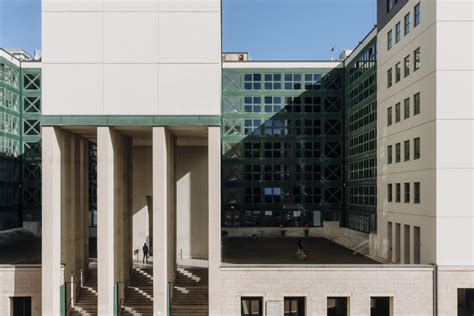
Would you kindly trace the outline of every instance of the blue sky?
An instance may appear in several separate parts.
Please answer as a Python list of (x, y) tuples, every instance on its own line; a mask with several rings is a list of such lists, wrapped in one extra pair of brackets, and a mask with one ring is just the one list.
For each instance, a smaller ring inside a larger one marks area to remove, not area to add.
[[(248, 51), (254, 60), (263, 59), (302, 59), (306, 60), (323, 59), (329, 59), (331, 55), (330, 51), (333, 46), (339, 51), (343, 49), (355, 47), (372, 28), (376, 21), (376, 0), (223, 0), (223, 46), (225, 51)], [(32, 53), (35, 48), (41, 48), (41, 39), (40, 0), (0, 0), (0, 47), (17, 48), (23, 48)]]

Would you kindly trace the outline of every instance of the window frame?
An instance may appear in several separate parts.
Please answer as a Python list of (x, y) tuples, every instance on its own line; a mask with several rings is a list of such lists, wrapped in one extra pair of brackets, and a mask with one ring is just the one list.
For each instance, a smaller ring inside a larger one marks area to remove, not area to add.
[(387, 108), (387, 126), (391, 126), (393, 122), (393, 110), (392, 106), (391, 106)]
[(392, 29), (387, 32), (387, 50), (391, 50), (389, 49), (393, 48), (393, 31)]
[(392, 145), (388, 145), (387, 148), (387, 164), (392, 164), (393, 162), (393, 147)]
[(404, 78), (408, 77), (410, 74), (410, 55), (407, 55), (404, 59)]
[(408, 12), (404, 17), (404, 34), (405, 36), (409, 34), (411, 30), (411, 21), (410, 12)]
[[(306, 297), (288, 296), (289, 297), (284, 297), (283, 302), (283, 315), (286, 316), (294, 316), (305, 315), (306, 313)], [(285, 305), (288, 300), (291, 306), (291, 302), (296, 302), (298, 311), (296, 312), (291, 312), (293, 311), (286, 312), (285, 309)], [(302, 308), (302, 311), (299, 309)]]
[(401, 120), (401, 106), (400, 102), (399, 102), (395, 104), (395, 123), (399, 123)]
[(401, 22), (399, 21), (395, 26), (395, 43), (399, 43), (401, 39)]
[(387, 71), (387, 88), (391, 88), (393, 85), (393, 72), (392, 68), (389, 68)]
[[(241, 296), (241, 300), (240, 298), (241, 304), (241, 316), (252, 316), (254, 315), (263, 316), (263, 297), (253, 296)], [(244, 309), (243, 304), (244, 301), (248, 301), (250, 302), (249, 306), (251, 306), (251, 302), (254, 301), (258, 301), (259, 303), (259, 313), (257, 314), (248, 313), (244, 313)]]
[(414, 72), (418, 71), (421, 67), (421, 47), (418, 47), (418, 48), (414, 50), (414, 57), (413, 55), (414, 61)]
[(410, 98), (406, 98), (404, 101), (404, 120), (408, 119), (409, 117), (410, 119)]
[(421, 183), (419, 182), (414, 182), (414, 199), (413, 203), (416, 204), (420, 204), (421, 202)]
[(420, 2), (414, 6), (414, 27), (417, 27), (421, 22), (421, 4)]
[(421, 110), (421, 96), (420, 92), (414, 94), (414, 107), (413, 116), (420, 114)]
[(395, 83), (396, 83), (400, 82), (401, 78), (401, 62), (398, 62), (395, 66)]
[(414, 160), (418, 160), (421, 159), (421, 138), (419, 137), (415, 138), (414, 138), (413, 142), (414, 150)]
[(405, 142), (404, 140), (404, 161), (409, 161), (410, 159), (410, 140), (406, 140)]
[(400, 163), (401, 161), (401, 143), (396, 143), (395, 146), (395, 163)]
[(392, 201), (393, 203), (393, 185), (394, 184), (391, 183), (387, 184), (387, 202), (391, 203)]
[(411, 184), (409, 183), (404, 183), (404, 203), (410, 203), (411, 198), (410, 195), (410, 190)]
[(395, 188), (395, 202), (397, 203), (401, 203), (401, 183), (396, 183)]

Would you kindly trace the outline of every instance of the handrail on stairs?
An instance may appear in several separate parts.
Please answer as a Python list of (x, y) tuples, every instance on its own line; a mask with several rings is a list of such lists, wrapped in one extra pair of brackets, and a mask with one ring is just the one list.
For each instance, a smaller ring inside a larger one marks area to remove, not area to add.
[(355, 247), (353, 249), (354, 252), (353, 253), (354, 255), (358, 253), (361, 254), (360, 251), (361, 248), (365, 246), (369, 243), (369, 240), (365, 240), (359, 244)]

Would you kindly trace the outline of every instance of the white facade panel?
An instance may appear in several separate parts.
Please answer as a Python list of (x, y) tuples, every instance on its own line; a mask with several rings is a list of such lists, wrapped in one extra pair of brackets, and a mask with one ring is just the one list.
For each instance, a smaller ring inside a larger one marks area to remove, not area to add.
[(103, 7), (103, 0), (42, 0), (42, 12), (49, 11), (85, 11), (102, 11)]
[(156, 63), (158, 51), (158, 13), (154, 12), (106, 12), (104, 15), (104, 63)]
[(158, 89), (159, 93), (158, 100), (158, 111), (160, 115), (220, 115), (220, 100), (221, 90), (220, 77), (221, 70), (220, 65), (216, 64), (159, 64)]
[(473, 43), (474, 33), (474, 21), (458, 21), (456, 22), (437, 22), (436, 26), (437, 32), (437, 53), (436, 57), (437, 69), (438, 71), (449, 70), (474, 70), (474, 47)]
[(220, 12), (221, 2), (220, 0), (158, 0), (158, 10), (161, 11), (172, 11), (170, 12), (177, 11), (181, 12), (188, 11), (192, 12), (201, 11), (209, 11)]
[(158, 66), (155, 64), (106, 64), (104, 67), (104, 114), (113, 115), (158, 114)]
[(143, 12), (148, 11), (148, 12), (153, 11), (157, 12), (158, 8), (158, 0), (103, 0), (103, 7), (104, 11), (127, 11), (131, 12), (135, 11), (135, 12), (139, 11)]
[[(437, 216), (443, 218), (449, 217), (456, 218), (466, 218), (474, 219), (474, 169), (464, 169), (450, 168), (448, 169), (438, 169), (437, 174), (438, 185), (436, 198), (437, 202)], [(430, 194), (432, 197), (434, 194)]]
[(438, 119), (467, 119), (474, 120), (474, 94), (473, 90), (474, 84), (474, 70), (472, 71), (441, 71), (436, 74), (437, 85), (436, 94), (436, 115)]
[(437, 21), (464, 21), (468, 20), (472, 21), (474, 18), (474, 2), (471, 0), (437, 0)]
[(65, 115), (76, 114), (80, 115), (97, 114), (103, 114), (103, 66), (100, 64), (44, 64), (42, 75), (43, 84), (42, 97), (42, 115)]
[(159, 35), (159, 48), (158, 57), (160, 63), (211, 63), (220, 64), (221, 57), (220, 28), (220, 12), (159, 12), (159, 25), (158, 29)]
[(437, 150), (436, 154), (437, 160), (437, 168), (461, 168), (472, 169), (474, 165), (474, 120), (437, 120), (437, 139), (436, 146)]
[[(437, 257), (436, 262), (440, 265), (450, 265), (454, 266), (459, 265), (474, 265), (474, 218), (442, 218), (438, 217), (437, 222), (437, 236), (436, 240), (437, 248)], [(471, 288), (472, 286), (474, 282), (471, 282)]]
[(96, 12), (43, 12), (42, 20), (43, 26), (42, 39), (43, 53), (42, 62), (46, 64), (51, 63), (103, 63), (103, 14)]

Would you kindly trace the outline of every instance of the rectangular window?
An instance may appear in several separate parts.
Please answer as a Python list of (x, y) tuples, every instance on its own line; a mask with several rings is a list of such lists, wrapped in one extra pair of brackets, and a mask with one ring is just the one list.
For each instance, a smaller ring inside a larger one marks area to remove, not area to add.
[(404, 101), (404, 118), (405, 120), (409, 118), (410, 116), (410, 98), (406, 98)]
[(395, 41), (396, 43), (400, 42), (401, 36), (401, 24), (399, 21), (396, 25), (395, 30)]
[(474, 288), (458, 288), (457, 291), (457, 296), (458, 316), (470, 316), (474, 315)]
[(241, 300), (241, 315), (244, 316), (263, 316), (263, 301), (262, 297), (242, 297)]
[(396, 123), (400, 122), (401, 118), (401, 108), (400, 103), (397, 103), (395, 106), (395, 121)]
[(414, 71), (416, 71), (420, 69), (421, 65), (421, 50), (422, 49), (418, 48), (414, 51)]
[(387, 198), (388, 202), (392, 202), (393, 200), (393, 186), (392, 184), (388, 184), (387, 187)]
[(415, 182), (414, 185), (414, 203), (419, 204), (421, 200), (421, 194), (420, 190), (421, 190), (419, 182)]
[(392, 124), (392, 107), (389, 107), (387, 110), (387, 126), (393, 125)]
[(392, 149), (392, 145), (388, 145), (387, 148), (387, 163), (390, 164), (393, 162), (393, 156)]
[(392, 298), (390, 297), (371, 297), (371, 311), (370, 316), (391, 316), (392, 314), (392, 310), (393, 308), (391, 307), (392, 303)]
[(404, 183), (404, 203), (410, 203), (410, 183)]
[(303, 297), (285, 297), (284, 300), (284, 316), (305, 316), (305, 298)]
[(401, 201), (401, 185), (402, 184), (398, 183), (397, 182), (396, 187), (395, 202), (400, 203)]
[(392, 86), (393, 82), (392, 68), (390, 68), (389, 70), (388, 68), (387, 75), (387, 87), (390, 88)]
[(396, 154), (395, 160), (396, 158), (395, 162), (398, 163), (401, 161), (401, 145), (402, 144), (398, 143), (396, 145), (396, 152), (395, 156)]
[(404, 161), (409, 161), (410, 159), (410, 141), (408, 140), (404, 142)]
[(31, 297), (11, 297), (11, 309), (12, 307), (11, 315), (20, 316), (30, 316), (32, 315), (31, 304)]
[(420, 113), (420, 101), (421, 103), (420, 97), (420, 93), (416, 93), (414, 96), (414, 111), (413, 115), (416, 115)]
[(414, 8), (414, 25), (415, 27), (419, 25), (421, 22), (421, 5), (419, 2)]
[(421, 155), (420, 140), (420, 138), (419, 137), (414, 139), (414, 160), (420, 159)]
[(404, 58), (404, 77), (405, 77), (409, 76), (410, 72), (410, 57), (409, 55)]
[(393, 46), (393, 34), (391, 29), (387, 34), (387, 50), (390, 50)]
[(405, 35), (409, 34), (410, 30), (410, 14), (409, 12), (406, 16), (405, 14), (404, 21), (404, 33)]
[(349, 302), (347, 297), (328, 297), (327, 300), (327, 315), (346, 316), (348, 315), (348, 308)]
[(395, 67), (396, 74), (395, 78), (396, 76), (396, 83), (398, 83), (401, 79), (401, 63), (399, 63), (401, 62), (397, 63)]

